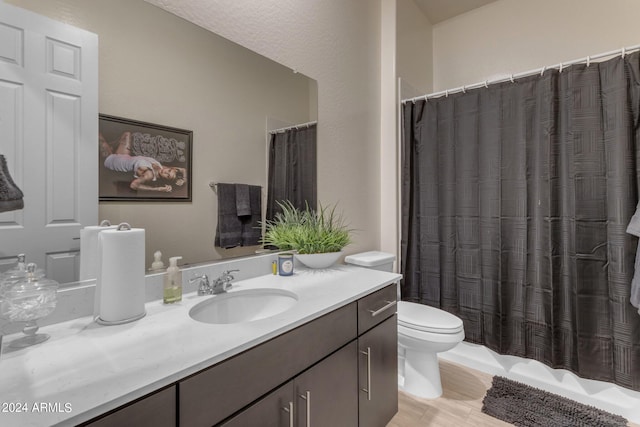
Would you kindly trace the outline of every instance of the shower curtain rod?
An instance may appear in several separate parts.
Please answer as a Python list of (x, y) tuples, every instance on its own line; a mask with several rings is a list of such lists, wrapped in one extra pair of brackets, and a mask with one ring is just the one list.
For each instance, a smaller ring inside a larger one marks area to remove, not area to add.
[(305, 127), (309, 127), (317, 124), (317, 121), (313, 121), (305, 123), (296, 125), (294, 125), (290, 126), (273, 130), (272, 130), (267, 133), (271, 134), (280, 133), (293, 129), (297, 129)]
[(620, 54), (623, 58), (628, 53), (640, 49), (640, 45), (636, 45), (629, 47), (625, 47), (611, 51), (574, 60), (540, 68), (519, 73), (493, 80), (489, 80), (442, 91), (407, 99), (401, 100), (402, 105), (408, 102), (414, 102), (420, 100), (426, 100), (455, 93), (463, 92), (464, 93), (468, 90), (482, 87), (486, 87), (490, 84), (500, 83), (509, 81), (514, 82), (515, 79), (537, 74), (543, 75), (546, 70), (553, 69), (557, 69), (561, 72), (565, 67), (577, 64), (586, 63), (589, 67), (590, 61)]

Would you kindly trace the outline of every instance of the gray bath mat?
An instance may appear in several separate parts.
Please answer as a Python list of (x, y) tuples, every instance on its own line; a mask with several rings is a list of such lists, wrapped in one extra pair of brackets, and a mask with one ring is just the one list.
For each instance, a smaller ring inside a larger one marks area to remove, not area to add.
[(535, 427), (596, 426), (600, 427), (617, 426), (627, 426), (627, 420), (622, 417), (527, 385), (498, 376), (494, 376), (492, 386), (488, 391), (483, 401), (482, 412), (501, 420), (519, 426)]

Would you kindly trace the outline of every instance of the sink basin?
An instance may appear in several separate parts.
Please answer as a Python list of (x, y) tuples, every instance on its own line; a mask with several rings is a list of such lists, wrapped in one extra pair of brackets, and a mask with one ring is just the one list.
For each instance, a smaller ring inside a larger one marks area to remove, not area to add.
[(194, 306), (189, 312), (190, 317), (197, 321), (213, 324), (228, 324), (254, 321), (267, 318), (283, 312), (294, 306), (298, 300), (296, 294), (280, 289), (265, 288), (235, 291), (210, 297)]

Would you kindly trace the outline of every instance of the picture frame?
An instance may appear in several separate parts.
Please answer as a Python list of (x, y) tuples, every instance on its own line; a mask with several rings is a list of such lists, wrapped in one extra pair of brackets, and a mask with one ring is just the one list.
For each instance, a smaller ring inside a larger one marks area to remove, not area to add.
[(187, 202), (192, 202), (192, 145), (193, 131), (107, 115), (99, 113), (99, 134), (98, 138), (99, 150), (99, 201)]

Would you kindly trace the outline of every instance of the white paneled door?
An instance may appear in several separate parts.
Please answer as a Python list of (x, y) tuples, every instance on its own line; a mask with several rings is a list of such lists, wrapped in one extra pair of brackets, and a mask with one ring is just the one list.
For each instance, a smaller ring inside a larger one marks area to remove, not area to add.
[(48, 277), (63, 282), (77, 281), (79, 258), (79, 231), (83, 226), (97, 224), (98, 200), (97, 192), (98, 124), (98, 39), (96, 35), (4, 3), (0, 1), (0, 153), (5, 156), (11, 176), (24, 194), (24, 210), (0, 213), (0, 271), (5, 270), (15, 262), (17, 253), (26, 253), (28, 262), (35, 262), (46, 271)]

